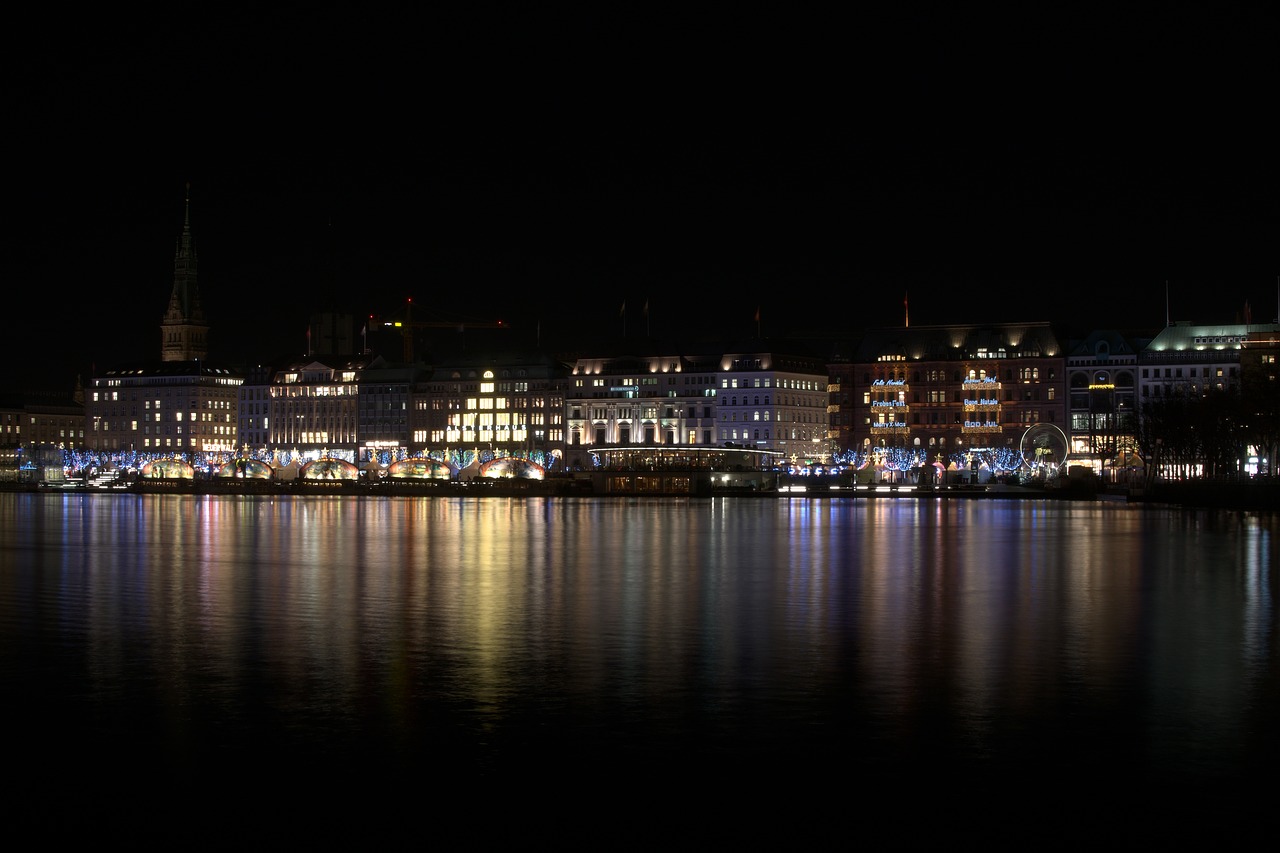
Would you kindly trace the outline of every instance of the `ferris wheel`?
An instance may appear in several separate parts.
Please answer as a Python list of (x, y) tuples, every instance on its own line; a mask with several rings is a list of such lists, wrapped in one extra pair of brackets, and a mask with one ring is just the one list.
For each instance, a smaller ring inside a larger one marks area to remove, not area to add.
[(1023, 463), (1032, 470), (1049, 469), (1058, 470), (1065, 464), (1068, 451), (1068, 439), (1061, 429), (1054, 425), (1046, 423), (1037, 423), (1028, 428), (1021, 439), (1020, 447)]

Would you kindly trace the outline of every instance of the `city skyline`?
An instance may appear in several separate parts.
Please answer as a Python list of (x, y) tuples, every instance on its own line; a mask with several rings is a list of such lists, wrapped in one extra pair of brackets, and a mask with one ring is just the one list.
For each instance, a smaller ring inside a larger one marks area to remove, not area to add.
[[(6, 277), (16, 283), (5, 353), (64, 385), (93, 367), (155, 356), (188, 182), (201, 295), (211, 327), (211, 357), (230, 362), (304, 350), (306, 321), (314, 312), (391, 313), (409, 299), (444, 316), (499, 320), (547, 336), (679, 336), (705, 330), (733, 337), (822, 335), (895, 324), (1052, 320), (1077, 331), (1100, 327), (1159, 329), (1168, 319), (1231, 323), (1249, 305), (1256, 323), (1277, 315), (1275, 165), (1262, 115), (1275, 70), (1266, 53), (1248, 49), (1266, 28), (1245, 13), (1202, 20), (1184, 9), (1157, 22), (1114, 20), (1100, 33), (1059, 21), (1024, 40), (991, 41), (981, 22), (925, 15), (903, 22), (865, 20), (847, 43), (822, 31), (821, 22), (773, 22), (775, 51), (760, 51), (761, 24), (691, 21), (677, 33), (654, 23), (491, 21), (484, 31), (447, 21), (415, 50), (360, 30), (351, 40), (276, 43), (268, 22), (248, 35), (204, 28), (171, 41), (105, 43), (18, 66), (20, 163), (8, 186), (15, 223)], [(1126, 41), (1130, 24), (1147, 38)]]

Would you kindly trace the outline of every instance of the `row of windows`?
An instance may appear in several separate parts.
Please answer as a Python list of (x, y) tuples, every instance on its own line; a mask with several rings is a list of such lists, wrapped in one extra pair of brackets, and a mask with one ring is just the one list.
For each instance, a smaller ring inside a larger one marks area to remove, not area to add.
[[(1237, 374), (1237, 367), (1228, 367), (1226, 374), (1223, 367), (1189, 367), (1186, 378), (1196, 378), (1196, 377), (1221, 379), (1225, 377), (1235, 378)], [(1184, 378), (1182, 367), (1165, 367), (1161, 377), (1161, 368), (1142, 368), (1142, 378), (1147, 379), (1171, 378), (1175, 379)]]
[[(949, 378), (946, 370), (941, 369), (911, 372), (911, 380), (914, 384), (923, 381), (929, 383), (940, 383), (995, 379), (999, 378), (998, 371), (989, 372), (984, 368), (971, 368), (966, 371), (961, 370), (953, 371)], [(1004, 375), (1006, 381), (1038, 382), (1041, 378), (1041, 368), (1037, 366), (1005, 370)], [(871, 373), (864, 373), (863, 384), (870, 385), (876, 382), (883, 382), (901, 384), (908, 380), (908, 371), (891, 371), (881, 379), (873, 379)], [(1044, 372), (1048, 381), (1055, 381), (1056, 371), (1047, 367)]]
[[(1000, 423), (1000, 411), (978, 411), (952, 413), (942, 412), (912, 413), (909, 423), (913, 425), (932, 425), (939, 426), (972, 424), (970, 423), (995, 424)], [(1029, 424), (1041, 422), (1042, 415), (1040, 410), (1029, 410), (1023, 409), (1006, 412), (1005, 422)], [(877, 419), (865, 418), (863, 423), (869, 426), (905, 426), (907, 421), (881, 414)], [(1047, 422), (1051, 423), (1055, 421), (1054, 411), (1047, 411)]]
[[(865, 391), (863, 395), (863, 405), (894, 407), (906, 405), (906, 392), (891, 393)], [(1015, 396), (1018, 392), (1013, 389), (1005, 390), (1004, 399), (1008, 403), (1020, 399), (1026, 401), (1039, 401), (1041, 397), (1041, 388), (1023, 388), (1020, 397)], [(923, 398), (920, 392), (913, 392), (913, 403), (947, 404), (947, 391), (937, 390), (926, 392)], [(970, 405), (978, 398), (967, 396), (974, 392), (954, 391), (950, 402)], [(1045, 389), (1047, 401), (1056, 401), (1056, 387), (1049, 386)]]

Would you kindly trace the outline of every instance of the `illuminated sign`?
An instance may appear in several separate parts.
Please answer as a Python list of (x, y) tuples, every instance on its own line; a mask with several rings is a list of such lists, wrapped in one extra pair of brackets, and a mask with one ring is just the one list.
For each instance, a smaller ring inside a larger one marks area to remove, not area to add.
[(906, 384), (905, 380), (889, 380), (877, 379), (872, 382), (872, 386), (902, 386)]

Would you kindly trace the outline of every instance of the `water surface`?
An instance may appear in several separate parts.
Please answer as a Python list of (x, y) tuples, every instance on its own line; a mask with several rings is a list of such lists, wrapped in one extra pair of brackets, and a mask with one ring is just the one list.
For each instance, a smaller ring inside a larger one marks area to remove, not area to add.
[[(477, 802), (568, 808), (578, 822), (612, 813), (653, 830), (691, 812), (708, 839), (800, 830), (780, 816), (806, 812), (805, 828), (898, 841), (955, 830), (957, 815), (986, 828), (1032, 825), (1042, 844), (1123, 813), (1136, 839), (1158, 819), (1171, 826), (1245, 820), (1278, 758), (1275, 515), (1028, 500), (382, 498), (0, 494), (0, 677), (12, 738), (30, 748), (9, 764), (39, 802), (83, 803), (82, 794), (119, 795), (123, 784), (189, 819), (229, 797), (262, 806), (289, 792), (342, 811), (433, 808), (455, 818)], [(733, 820), (704, 822), (707, 809), (729, 810)]]

